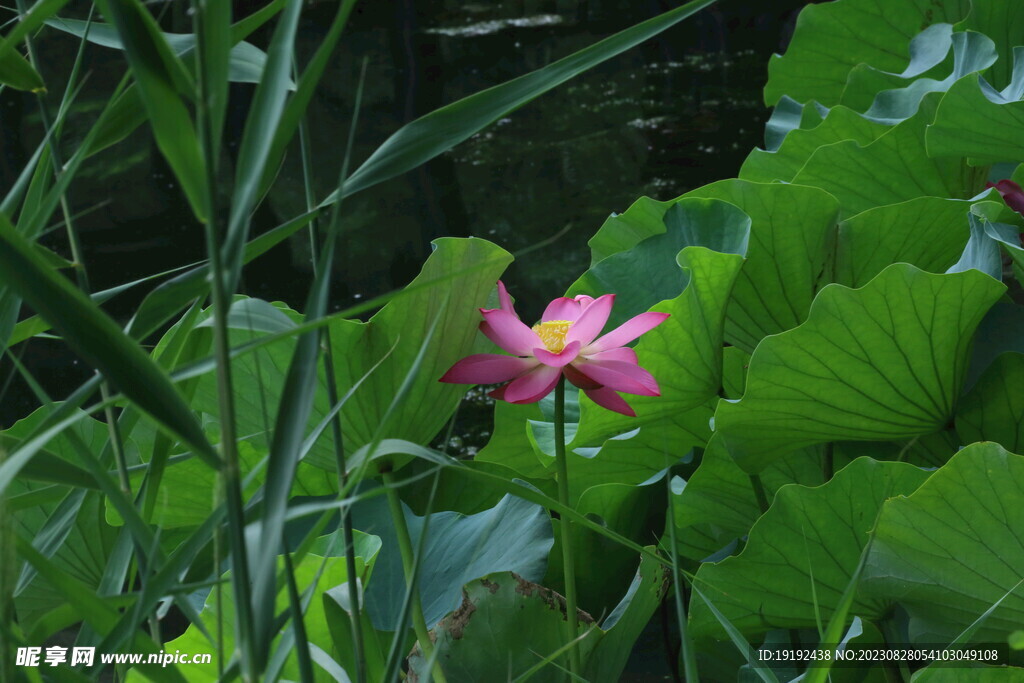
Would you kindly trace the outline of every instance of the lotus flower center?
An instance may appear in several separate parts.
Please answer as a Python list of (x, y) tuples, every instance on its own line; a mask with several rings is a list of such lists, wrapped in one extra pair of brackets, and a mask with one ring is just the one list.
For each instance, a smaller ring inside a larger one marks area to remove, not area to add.
[(572, 321), (560, 320), (542, 321), (531, 328), (539, 337), (549, 352), (560, 353), (565, 348), (565, 337), (572, 324)]

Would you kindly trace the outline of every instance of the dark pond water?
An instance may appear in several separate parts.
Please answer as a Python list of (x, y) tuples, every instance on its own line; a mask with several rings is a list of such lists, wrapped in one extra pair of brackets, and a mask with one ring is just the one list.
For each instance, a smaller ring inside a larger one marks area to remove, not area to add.
[[(769, 55), (784, 48), (800, 0), (770, 3), (722, 3), (544, 96), (422, 168), (351, 198), (343, 215), (347, 231), (332, 293), (335, 308), (399, 287), (413, 277), (429, 252), (429, 241), (444, 235), (486, 237), (515, 253), (569, 227), (564, 237), (518, 261), (504, 277), (529, 318), (583, 272), (590, 257), (585, 243), (610, 213), (624, 210), (641, 194), (665, 200), (713, 180), (733, 176), (749, 150), (760, 143), (766, 111), (760, 98)], [(355, 13), (310, 111), (315, 182), (320, 197), (329, 192), (337, 177), (360, 64), (365, 58), (369, 66), (354, 159), (358, 163), (404, 123), (449, 102), (544, 65), (675, 5), (657, 0), (629, 2), (559, 0), (469, 3), (446, 0), (367, 3)], [(203, 235), (146, 130), (140, 129), (119, 145), (89, 160), (69, 195), (85, 245), (85, 259), (96, 290), (203, 258)], [(301, 234), (251, 265), (243, 284), (245, 293), (301, 307), (311, 275), (308, 239)], [(0, 183), (8, 188), (41, 137), (35, 97), (6, 90), (0, 96)], [(91, 46), (85, 55), (87, 79), (64, 137), (68, 155), (123, 72), (119, 52)], [(274, 227), (305, 208), (300, 159), (296, 148), (284, 163), (276, 186), (255, 218), (256, 231)], [(81, 382), (86, 372), (55, 343), (36, 339), (24, 351), (24, 360), (56, 397)], [(58, 101), (77, 42), (56, 31), (43, 31), (37, 45), (53, 108)], [(311, 2), (304, 11), (297, 54), (303, 62), (313, 53), (334, 13), (334, 2)], [(35, 403), (18, 378), (6, 385), (12, 366), (0, 364), (0, 388), (8, 386), (0, 407), (0, 427), (28, 413)], [(253, 87), (234, 85), (227, 137), (229, 169)], [(164, 8), (163, 25), (169, 31), (188, 32), (187, 3), (174, 2)], [(108, 309), (124, 320), (141, 298), (142, 290), (112, 301)], [(44, 238), (48, 246), (67, 254), (62, 228)], [(72, 3), (64, 15), (85, 17), (85, 6)], [(235, 2), (236, 17), (250, 12), (255, 4)], [(263, 30), (249, 40), (262, 47), (270, 36)]]

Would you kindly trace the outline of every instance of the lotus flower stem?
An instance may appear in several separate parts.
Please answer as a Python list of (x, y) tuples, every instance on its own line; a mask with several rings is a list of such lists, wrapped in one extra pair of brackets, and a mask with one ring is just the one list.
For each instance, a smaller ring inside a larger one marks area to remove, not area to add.
[[(413, 544), (404, 514), (397, 486), (391, 473), (385, 471), (382, 476), (391, 515), (394, 523), (406, 580), (407, 590), (412, 591), (411, 614), (414, 629), (424, 660), (428, 662), (433, 659), (433, 644), (423, 610), (422, 603), (414, 572), (415, 565)], [(435, 662), (433, 668), (433, 679), (439, 683), (447, 683), (439, 662)]]
[[(564, 515), (560, 517), (561, 529), (561, 540), (567, 616), (567, 642), (574, 642), (578, 636), (577, 601), (573, 552), (573, 534), (571, 521)], [(565, 379), (563, 375), (555, 386), (554, 435), (556, 458), (558, 470), (558, 490), (559, 502), (567, 507), (571, 506), (568, 482), (568, 469), (565, 445), (564, 430)], [(574, 647), (569, 650), (570, 671), (575, 679), (581, 674), (580, 653), (578, 647)]]

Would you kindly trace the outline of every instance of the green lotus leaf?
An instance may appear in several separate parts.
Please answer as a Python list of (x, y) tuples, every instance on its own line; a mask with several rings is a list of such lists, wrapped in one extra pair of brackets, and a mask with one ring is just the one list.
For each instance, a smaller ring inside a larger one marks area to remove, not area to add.
[[(371, 441), (398, 390), (426, 342), (423, 359), (404, 400), (387, 423), (387, 436), (419, 443), (428, 442), (441, 430), (465, 392), (466, 386), (445, 384), (436, 381), (458, 360), (472, 353), (493, 351), (493, 345), (478, 332), (479, 308), (487, 303), (498, 277), (512, 259), (506, 251), (482, 239), (440, 239), (418, 277), (367, 322), (341, 320), (329, 325), (339, 391), (342, 395), (379, 363), (341, 410), (346, 449), (353, 451)], [(242, 436), (267, 435), (296, 341), (286, 338), (232, 360), (236, 399), (237, 432)], [(329, 428), (314, 444), (304, 462), (330, 471), (335, 468), (333, 441)], [(201, 379), (193, 405), (208, 413), (218, 414), (216, 378), (209, 374)], [(313, 405), (311, 427), (319, 423), (329, 410), (324, 378)], [(233, 344), (255, 338), (241, 316), (232, 337)], [(255, 444), (267, 448), (261, 437)]]
[(750, 353), (763, 337), (795, 327), (804, 321), (832, 246), (830, 242), (839, 208), (834, 198), (820, 190), (795, 185), (754, 183), (741, 180), (723, 180), (693, 191), (685, 196), (715, 198), (732, 203), (744, 211), (751, 219), (751, 235), (744, 264), (736, 280), (727, 310), (725, 341)]
[[(565, 642), (565, 601), (561, 595), (510, 572), (502, 572), (478, 579), (465, 586), (460, 607), (439, 623), (433, 632), (439, 662), (449, 681), (480, 681), (493, 679), (496, 675), (511, 680), (525, 673), (555, 653)], [(619, 680), (633, 646), (668, 590), (671, 578), (662, 566), (645, 557), (631, 586), (618, 606), (597, 626), (591, 616), (580, 611), (580, 617), (587, 630), (578, 646), (584, 666), (584, 679), (596, 683), (612, 683)], [(562, 666), (547, 665), (529, 677), (531, 681), (563, 681), (564, 656), (556, 661)], [(417, 646), (410, 657), (410, 682), (424, 680), (426, 662)]]
[(997, 357), (970, 391), (960, 400), (956, 418), (956, 430), (965, 443), (980, 441), (990, 441), (998, 443), (1012, 452), (1024, 451), (1024, 399), (1019, 388), (1024, 385), (1024, 354), (1006, 353)]
[[(852, 108), (861, 108), (849, 98), (851, 92), (878, 92), (864, 114), (866, 118), (886, 124), (896, 124), (914, 115), (923, 97), (930, 92), (946, 92), (954, 82), (968, 74), (982, 72), (995, 63), (998, 58), (994, 42), (985, 35), (972, 31), (949, 33), (951, 27), (947, 25), (934, 25), (917, 36), (911, 46), (912, 56), (916, 45), (922, 41), (941, 44), (935, 49), (920, 45), (918, 53), (930, 53), (924, 64), (915, 64), (915, 59), (904, 73), (888, 75), (894, 80), (891, 88), (882, 90), (864, 87), (863, 80), (856, 77), (872, 69), (866, 65), (860, 65), (851, 72), (843, 103)], [(942, 79), (919, 77), (929, 66), (942, 48), (941, 43), (951, 44), (954, 57), (952, 68), (948, 76)]]
[(965, 76), (952, 85), (939, 104), (934, 116), (934, 121), (927, 129), (926, 141), (929, 154), (935, 157), (968, 157), (973, 165), (1009, 161), (1018, 161), (1024, 158), (1024, 143), (1021, 138), (1024, 127), (1024, 101), (1020, 100), (1024, 92), (1024, 48), (1016, 48), (1015, 60), (1021, 72), (1011, 84), (1001, 92), (997, 92), (978, 73)]
[[(752, 636), (776, 628), (817, 628), (817, 610), (823, 623), (827, 623), (857, 567), (880, 508), (888, 498), (911, 494), (929, 477), (927, 472), (906, 463), (880, 462), (861, 457), (838, 472), (829, 482), (815, 488), (793, 485), (780, 488), (770, 509), (754, 525), (743, 553), (717, 563), (701, 565), (695, 580), (715, 606), (745, 635)], [(726, 637), (718, 621), (702, 601), (694, 601), (690, 619), (694, 638)], [(857, 595), (850, 613), (868, 619), (880, 619), (891, 609), (891, 599), (886, 596), (868, 598)]]
[[(98, 492), (82, 488), (74, 489), (66, 485), (58, 486), (30, 479), (30, 468), (26, 468), (12, 481), (4, 495), (16, 507), (8, 513), (14, 532), (46, 554), (58, 569), (92, 589), (98, 589), (102, 582), (106, 565), (115, 544), (116, 532), (103, 520), (104, 499)], [(35, 574), (30, 583), (24, 583), (28, 575), (15, 573), (12, 578), (18, 582), (14, 603), (20, 624), (28, 628), (49, 611), (66, 604), (65, 598), (42, 577)], [(47, 455), (46, 467), (81, 471), (81, 460), (68, 435), (62, 432), (49, 442), (41, 455)], [(53, 408), (44, 406), (0, 433), (0, 449), (9, 448), (34, 433)], [(107, 438), (107, 425), (90, 418), (83, 418), (69, 427), (95, 456), (99, 457)], [(53, 518), (70, 515), (63, 535), (44, 539), (40, 533)], [(209, 471), (209, 467), (202, 463), (197, 464)]]
[[(938, 23), (925, 28), (911, 39), (908, 48), (909, 62), (902, 72), (896, 73), (877, 68), (868, 63), (857, 64), (849, 73), (840, 103), (858, 111), (864, 111), (870, 108), (880, 93), (904, 88), (916, 79), (933, 74), (949, 61), (950, 51), (954, 49), (954, 39), (953, 26), (947, 23)], [(993, 53), (992, 62), (996, 59)]]
[(571, 501), (575, 499), (593, 486), (609, 483), (640, 485), (681, 460), (692, 448), (704, 446), (711, 434), (709, 423), (712, 416), (711, 404), (704, 404), (671, 418), (657, 421), (633, 431), (606, 440), (600, 448), (576, 448), (568, 451), (568, 464)]
[(924, 435), (942, 429), (951, 419), (966, 369), (972, 334), (987, 310), (1003, 293), (1006, 286), (975, 270), (950, 274), (930, 274), (907, 264), (892, 264), (859, 290), (832, 284), (823, 289), (815, 300), (806, 323), (797, 328), (765, 339), (752, 354), (744, 397), (738, 401), (720, 401), (714, 422), (739, 465), (748, 472), (758, 472), (783, 454), (811, 444), (839, 440), (885, 441)]
[(880, 70), (898, 72), (907, 65), (907, 47), (914, 36), (931, 24), (957, 22), (967, 14), (970, 5), (967, 1), (938, 3), (927, 0), (845, 0), (838, 2), (807, 6), (799, 15), (795, 33), (784, 56), (774, 56), (769, 63), (769, 79), (765, 89), (765, 103), (772, 106), (784, 94), (802, 102), (817, 100), (828, 106), (839, 104), (850, 72), (858, 64), (867, 63)]
[(685, 248), (699, 246), (721, 253), (744, 256), (750, 231), (750, 218), (735, 206), (714, 198), (682, 198), (665, 208), (659, 233), (643, 240), (628, 249), (613, 254), (594, 265), (569, 287), (567, 295), (587, 294), (595, 297), (607, 293), (615, 293), (616, 301), (607, 325), (611, 329), (662, 301), (675, 298), (687, 287), (689, 276), (676, 261), (676, 255)]
[[(645, 198), (637, 201), (626, 213), (609, 219), (591, 241), (594, 254), (611, 252), (620, 257), (650, 235), (665, 233), (664, 217), (669, 208), (679, 201), (691, 198), (716, 199), (738, 206), (750, 219), (750, 235), (745, 253), (747, 259), (737, 280), (727, 312), (726, 341), (750, 351), (762, 337), (796, 326), (804, 319), (830, 249), (829, 239), (838, 211), (836, 200), (821, 190), (793, 185), (751, 182), (743, 178), (716, 182), (688, 193), (675, 202), (658, 202)], [(632, 272), (627, 272), (622, 279), (627, 290), (637, 289), (641, 283)], [(569, 292), (583, 291), (584, 276)], [(663, 252), (660, 259), (663, 267), (668, 263), (667, 253)], [(648, 301), (657, 298), (648, 294)]]
[(815, 101), (802, 104), (785, 94), (775, 106), (765, 126), (765, 149), (772, 152), (777, 151), (791, 131), (812, 128), (820, 124), (829, 110)]
[(973, 30), (984, 34), (994, 40), (999, 59), (985, 73), (986, 78), (997, 88), (1002, 88), (1010, 84), (1013, 79), (1015, 65), (1011, 57), (1015, 48), (1022, 44), (1021, 36), (1024, 35), (1024, 6), (1019, 3), (1000, 0), (971, 0), (971, 8), (965, 19), (956, 25), (957, 30)]
[(969, 233), (967, 215), (970, 204), (962, 200), (933, 197), (920, 197), (900, 203), (872, 208), (840, 222), (836, 246), (835, 281), (851, 287), (861, 287), (892, 263), (908, 263), (928, 272), (943, 272), (957, 261), (967, 243)]
[[(338, 539), (329, 557), (310, 553), (294, 568), (295, 579), (300, 595), (310, 591), (314, 596), (305, 612), (304, 622), (309, 643), (329, 653), (334, 649), (324, 607), (324, 597), (328, 591), (347, 582), (346, 562), (342, 555), (343, 543)], [(215, 626), (220, 615), (224, 615), (225, 627), (220, 631), (221, 643), (225, 653), (232, 652), (235, 642), (231, 616), (235, 614), (233, 590), (222, 590), (218, 598), (215, 591), (210, 591), (200, 615), (209, 633), (217, 633)], [(356, 569), (364, 585), (368, 582), (380, 547), (379, 538), (355, 532)], [(216, 648), (196, 625), (190, 625), (184, 634), (166, 643), (164, 647), (167, 652), (212, 653)], [(217, 662), (215, 657), (211, 664), (191, 664), (186, 667), (188, 680), (200, 683), (220, 681)], [(283, 677), (292, 680), (300, 680), (299, 666), (293, 647), (288, 647), (291, 652), (283, 668)], [(287, 612), (289, 604), (287, 587), (282, 585), (276, 596), (274, 613)], [(336, 680), (324, 670), (314, 668), (314, 681), (325, 683)], [(132, 669), (126, 679), (130, 683), (147, 680), (144, 670)], [(274, 648), (285, 647), (282, 634), (277, 636)], [(278, 572), (284, 569), (284, 557), (278, 557)], [(225, 578), (233, 576), (228, 572)]]
[[(665, 496), (665, 469), (660, 474), (641, 485), (609, 483), (594, 486), (586, 490), (573, 502), (576, 511), (597, 521), (607, 528), (641, 545), (658, 536), (664, 530)], [(615, 608), (618, 598), (627, 590), (636, 571), (637, 553), (592, 531), (576, 525), (573, 532), (573, 547), (578, 607), (593, 615), (609, 614)], [(564, 594), (564, 567), (561, 554), (561, 530), (559, 525), (554, 525), (556, 542), (549, 557), (547, 572), (542, 583)]]
[[(713, 436), (704, 451), (699, 465), (673, 503), (674, 519), (677, 529), (677, 545), (680, 552), (691, 559), (701, 561), (735, 540), (747, 535), (751, 527), (761, 515), (761, 510), (749, 475), (739, 467), (729, 453), (720, 434)], [(816, 487), (824, 482), (822, 463), (823, 452), (821, 447), (809, 447), (787, 455), (773, 463), (760, 474), (769, 502), (781, 487), (794, 483)]]
[[(639, 340), (636, 349), (640, 364), (652, 373), (659, 383), (661, 397), (628, 397), (638, 416), (631, 418), (603, 409), (584, 397), (580, 399), (580, 425), (573, 440), (574, 447), (599, 445), (609, 438), (666, 417), (674, 419), (701, 405), (717, 393), (721, 383), (723, 331), (726, 307), (734, 281), (741, 268), (749, 234), (750, 219), (733, 205), (716, 199), (686, 198), (674, 204), (665, 214), (666, 233), (649, 238), (629, 251), (613, 255), (596, 266), (578, 282), (593, 285), (587, 292), (592, 295), (604, 293), (602, 287), (614, 280), (624, 285), (629, 280), (638, 292), (633, 301), (643, 306), (647, 279), (653, 274), (648, 270), (632, 271), (633, 253), (640, 250), (637, 260), (650, 258), (664, 264), (672, 249), (680, 248), (676, 261), (669, 266), (679, 279), (675, 297), (652, 306), (651, 310), (670, 313), (667, 320)], [(600, 279), (592, 274), (614, 259)], [(648, 251), (645, 244), (656, 240), (655, 249)], [(636, 279), (636, 272), (645, 272), (645, 279)]]
[(588, 242), (592, 255), (591, 266), (595, 265), (607, 257), (629, 249), (646, 239), (665, 231), (663, 219), (665, 213), (674, 202), (670, 201), (658, 201), (645, 196), (638, 198), (623, 214), (612, 214)]
[[(469, 581), (496, 571), (514, 571), (530, 580), (541, 580), (553, 542), (549, 515), (538, 505), (506, 495), (493, 508), (468, 516), (452, 512), (436, 512), (431, 515), (420, 564), (419, 584), (427, 626), (432, 626), (458, 605), (461, 587)], [(352, 508), (353, 526), (380, 537), (383, 545), (375, 566), (374, 579), (365, 592), (366, 609), (375, 628), (382, 631), (393, 631), (401, 610), (406, 584), (394, 523), (383, 495), (377, 495), (360, 502)], [(416, 516), (403, 504), (403, 510), (415, 548), (425, 525), (425, 518)]]
[(985, 176), (976, 177), (966, 172), (959, 157), (933, 158), (925, 148), (925, 129), (932, 119), (940, 94), (931, 92), (922, 99), (917, 113), (898, 124), (864, 147), (854, 140), (846, 140), (820, 147), (811, 154), (806, 163), (793, 179), (793, 183), (820, 187), (838, 199), (841, 206), (841, 215), (845, 218), (878, 206), (898, 203), (923, 196), (969, 198), (983, 188)]
[(1017, 502), (1024, 487), (1024, 457), (1008, 452), (996, 443), (974, 443), (956, 454), (910, 497), (890, 499), (883, 505), (862, 579), (861, 592), (870, 600), (888, 599), (899, 602), (911, 616), (909, 635), (914, 642), (949, 642), (1002, 599), (973, 635), (972, 642), (1006, 642), (1007, 636), (1024, 622), (1024, 594), (1021, 569), (1024, 564), (1024, 522)]
[(979, 324), (964, 387), (965, 391), (969, 391), (985, 371), (998, 356), (1009, 351), (1024, 354), (1024, 307), (1006, 302), (999, 302), (990, 309)]
[(488, 442), (474, 457), (476, 461), (496, 464), (512, 469), (524, 478), (535, 479), (547, 477), (550, 473), (536, 453), (527, 432), (531, 421), (544, 421), (545, 417), (538, 404), (515, 405), (496, 400), (494, 408), (494, 418), (492, 434)]
[(830, 109), (822, 121), (813, 127), (796, 129), (790, 132), (777, 150), (772, 151), (757, 149), (753, 150), (741, 166), (738, 177), (745, 180), (768, 183), (775, 181), (791, 182), (818, 147), (851, 139), (861, 146), (867, 145), (889, 130), (890, 126), (869, 120), (851, 109), (838, 105)]

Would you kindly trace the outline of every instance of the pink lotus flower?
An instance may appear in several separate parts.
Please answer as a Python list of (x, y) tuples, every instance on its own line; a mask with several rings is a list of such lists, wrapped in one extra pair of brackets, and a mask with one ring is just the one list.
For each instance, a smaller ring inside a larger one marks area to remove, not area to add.
[(624, 345), (656, 327), (669, 317), (668, 313), (649, 312), (638, 315), (605, 335), (598, 337), (607, 322), (615, 298), (612, 293), (595, 299), (585, 295), (557, 298), (548, 305), (539, 323), (530, 328), (518, 318), (504, 284), (498, 281), (500, 309), (480, 309), (484, 319), (479, 329), (492, 341), (511, 355), (491, 354), (475, 354), (458, 361), (439, 381), (448, 383), (477, 384), (508, 383), (489, 393), (492, 397), (516, 404), (527, 404), (539, 401), (553, 390), (562, 375), (596, 403), (610, 410), (629, 416), (635, 416), (635, 412), (616, 392), (647, 396), (660, 396), (659, 386), (651, 374), (639, 366), (635, 351)]

